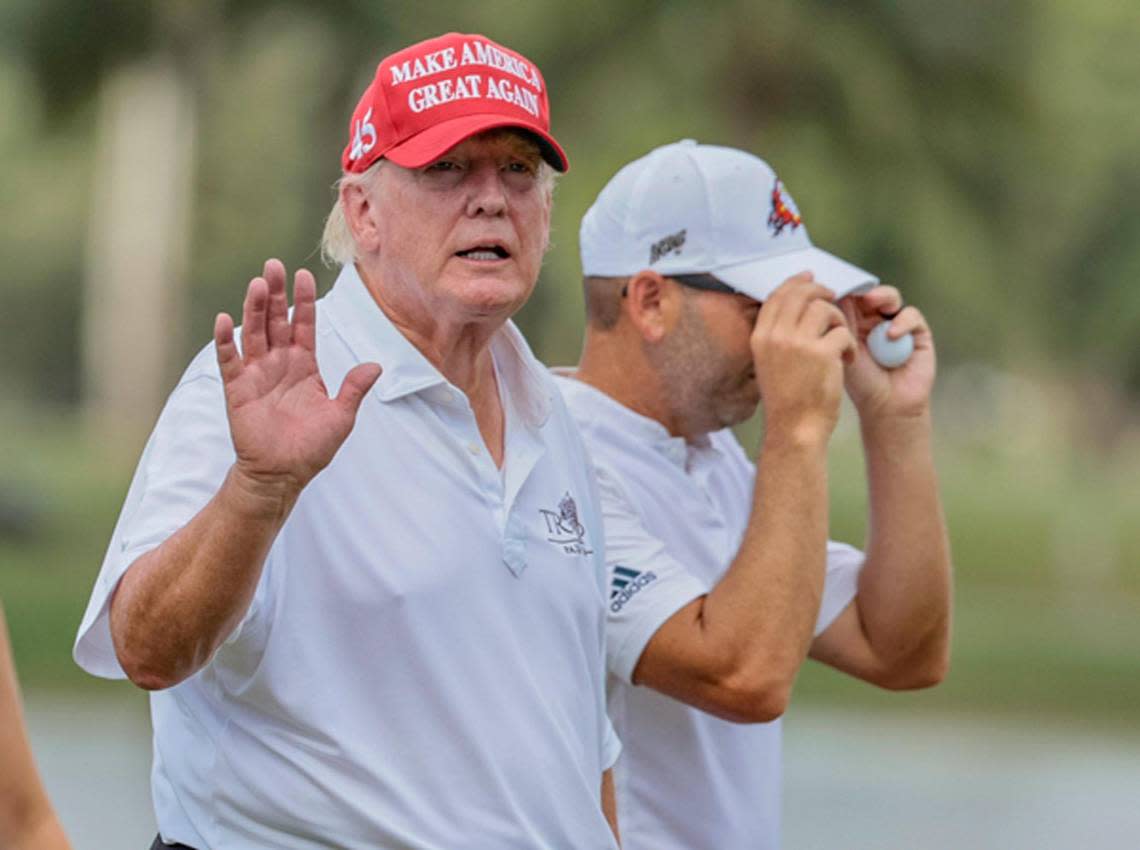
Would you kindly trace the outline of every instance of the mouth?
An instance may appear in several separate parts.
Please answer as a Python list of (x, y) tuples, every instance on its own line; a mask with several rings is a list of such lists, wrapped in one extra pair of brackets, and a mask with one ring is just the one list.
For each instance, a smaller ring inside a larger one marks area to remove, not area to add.
[(481, 261), (495, 261), (508, 259), (511, 255), (509, 251), (503, 246), (497, 243), (488, 243), (475, 246), (474, 247), (455, 252), (455, 256), (468, 260)]

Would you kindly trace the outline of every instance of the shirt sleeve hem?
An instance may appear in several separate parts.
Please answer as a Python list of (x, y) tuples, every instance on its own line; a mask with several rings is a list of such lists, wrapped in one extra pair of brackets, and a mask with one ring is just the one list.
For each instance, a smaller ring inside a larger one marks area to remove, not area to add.
[(624, 627), (625, 637), (616, 645), (610, 660), (611, 672), (627, 684), (632, 684), (633, 672), (648, 642), (660, 627), (682, 607), (708, 591), (697, 579), (687, 575), (678, 575), (666, 585), (653, 588), (652, 600), (646, 599), (640, 607), (644, 609)]

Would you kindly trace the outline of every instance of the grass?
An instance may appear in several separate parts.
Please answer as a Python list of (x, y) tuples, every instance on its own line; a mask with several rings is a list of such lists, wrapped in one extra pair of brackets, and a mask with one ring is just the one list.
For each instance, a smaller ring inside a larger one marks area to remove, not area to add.
[[(806, 666), (796, 686), (796, 702), (850, 705), (871, 710), (912, 710), (1046, 715), (1140, 729), (1136, 706), (1140, 701), (1140, 583), (1130, 565), (1140, 563), (1140, 535), (1127, 513), (1129, 487), (1139, 476), (1124, 460), (1092, 472), (1069, 461), (1060, 449), (1042, 462), (1026, 463), (1023, 456), (991, 445), (941, 445), (939, 463), (956, 564), (956, 610), (953, 670), (946, 683), (928, 692), (887, 694), (814, 664)], [(42, 509), (42, 520), (26, 540), (0, 539), (0, 586), (20, 675), (27, 687), (69, 689), (91, 696), (125, 686), (99, 682), (77, 670), (69, 651), (126, 489), (134, 457), (125, 463), (84, 439), (79, 424), (65, 416), (47, 420), (6, 423), (9, 437), (3, 456), (4, 486)], [(836, 433), (832, 461), (834, 537), (859, 542), (865, 508), (857, 433), (849, 426)], [(745, 446), (755, 446), (753, 435), (744, 435)]]
[(0, 599), (4, 603), (15, 659), (22, 681), (28, 686), (97, 689), (108, 687), (81, 672), (70, 659), (72, 644), (129, 481), (130, 468), (84, 438), (79, 423), (68, 417), (5, 422), (8, 440), (2, 452), (3, 485), (9, 496), (28, 504), (35, 518), (22, 534), (0, 537)]

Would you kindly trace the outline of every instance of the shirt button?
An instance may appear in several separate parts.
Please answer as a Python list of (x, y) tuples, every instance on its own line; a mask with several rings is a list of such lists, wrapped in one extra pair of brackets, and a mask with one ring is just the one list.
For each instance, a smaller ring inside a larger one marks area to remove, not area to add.
[(468, 450), (472, 455), (476, 455), (480, 454), (481, 449), (480, 445), (474, 442), (470, 442), (467, 446)]

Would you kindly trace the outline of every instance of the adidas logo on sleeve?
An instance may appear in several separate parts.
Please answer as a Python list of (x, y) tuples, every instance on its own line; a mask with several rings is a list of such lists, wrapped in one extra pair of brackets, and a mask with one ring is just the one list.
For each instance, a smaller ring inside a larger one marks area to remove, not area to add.
[(614, 613), (618, 613), (630, 599), (640, 590), (657, 579), (657, 575), (652, 571), (638, 571), (622, 566), (616, 566), (613, 571), (613, 576), (611, 581), (610, 610)]

